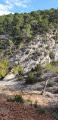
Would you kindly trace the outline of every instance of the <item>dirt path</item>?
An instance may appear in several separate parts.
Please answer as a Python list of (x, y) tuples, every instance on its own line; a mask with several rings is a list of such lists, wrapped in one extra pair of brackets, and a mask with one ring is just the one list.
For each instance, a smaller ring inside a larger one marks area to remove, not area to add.
[(49, 114), (51, 113), (46, 112), (45, 114), (39, 113), (34, 109), (36, 108), (28, 107), (25, 105), (19, 103), (13, 102), (8, 102), (6, 101), (8, 97), (9, 96), (6, 96), (2, 94), (0, 94), (0, 120), (56, 120), (52, 117), (53, 116)]

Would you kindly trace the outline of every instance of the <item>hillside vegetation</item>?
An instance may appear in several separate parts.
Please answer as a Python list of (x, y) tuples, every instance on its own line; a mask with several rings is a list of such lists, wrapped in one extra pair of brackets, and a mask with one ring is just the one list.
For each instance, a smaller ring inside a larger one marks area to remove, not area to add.
[[(23, 41), (30, 40), (31, 37), (32, 39), (35, 35), (36, 34), (39, 32), (41, 34), (49, 31), (49, 29), (56, 28), (57, 30), (58, 24), (58, 9), (53, 9), (53, 8), (49, 10), (43, 10), (33, 11), (30, 13), (19, 14), (19, 13), (12, 14), (0, 16), (0, 34), (9, 34), (13, 36), (13, 40), (14, 44), (18, 44)], [(8, 46), (9, 45), (9, 41), (7, 41)], [(4, 47), (5, 49), (5, 46)]]
[[(20, 120), (25, 118), (26, 120), (28, 119), (37, 120), (45, 120), (49, 119), (50, 120), (55, 120), (50, 116), (49, 118), (49, 113), (47, 117), (44, 107), (43, 110), (40, 106), (48, 107), (47, 108), (47, 110), (51, 110), (50, 111), (54, 116), (58, 120), (58, 9), (53, 9), (53, 8), (49, 10), (43, 10), (33, 11), (30, 13), (19, 14), (19, 13), (12, 14), (0, 16), (0, 93), (6, 94), (7, 95), (8, 93), (8, 97), (7, 102), (5, 101), (3, 102), (5, 96), (2, 95), (2, 99), (0, 100), (0, 104), (3, 105), (0, 107), (1, 115), (0, 113), (0, 118), (10, 120), (14, 118), (14, 120), (18, 119), (17, 118), (17, 116)], [(35, 112), (31, 111), (32, 107), (36, 107), (37, 105), (36, 117), (34, 116), (33, 118), (33, 116)], [(20, 104), (16, 102), (24, 103), (26, 106), (26, 108), (29, 104), (30, 102), (30, 110), (29, 108), (25, 110), (25, 106), (23, 105), (22, 104), (20, 108)], [(38, 118), (37, 112), (39, 112), (39, 116)], [(26, 118), (26, 115), (32, 117), (28, 117)], [(30, 115), (28, 111), (30, 111), (31, 114)], [(42, 113), (44, 113), (44, 116), (42, 116)], [(10, 99), (9, 96), (9, 95), (11, 95)], [(6, 108), (6, 113), (5, 111)], [(1, 94), (0, 97), (1, 98)]]
[[(0, 16), (0, 70), (0, 78), (3, 78), (7, 73), (12, 71), (16, 75), (17, 75), (21, 74), (23, 70), (21, 69), (24, 69), (24, 72), (28, 72), (33, 68), (35, 68), (37, 64), (46, 64), (46, 62), (53, 62), (54, 60), (56, 61), (58, 60), (58, 56), (57, 52), (58, 48), (57, 45), (58, 47), (58, 9), (53, 9), (53, 8), (49, 10), (43, 10), (33, 11), (30, 13), (19, 14), (19, 13), (12, 14)], [(57, 68), (57, 72), (58, 71), (58, 67), (54, 67), (50, 65), (50, 68), (55, 69)], [(41, 73), (40, 74), (40, 70), (37, 74), (38, 78), (39, 77)], [(8, 64), (4, 64), (5, 59), (6, 59), (6, 63), (9, 62), (9, 66)], [(33, 72), (33, 77), (34, 75), (34, 70)]]

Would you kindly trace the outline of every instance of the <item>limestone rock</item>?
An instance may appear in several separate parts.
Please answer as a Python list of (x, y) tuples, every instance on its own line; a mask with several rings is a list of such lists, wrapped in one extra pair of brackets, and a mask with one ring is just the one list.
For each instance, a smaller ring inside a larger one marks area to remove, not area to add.
[(11, 74), (6, 75), (4, 79), (5, 80), (10, 80), (15, 78), (15, 75), (11, 73)]

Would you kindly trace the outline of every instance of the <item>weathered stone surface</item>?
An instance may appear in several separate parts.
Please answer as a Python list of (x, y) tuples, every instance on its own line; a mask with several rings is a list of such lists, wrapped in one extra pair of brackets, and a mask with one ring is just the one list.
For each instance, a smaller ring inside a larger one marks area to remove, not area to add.
[(56, 44), (55, 53), (55, 59), (53, 60), (58, 61), (58, 44)]
[(11, 73), (11, 74), (6, 75), (4, 79), (5, 80), (10, 80), (15, 78), (15, 75)]

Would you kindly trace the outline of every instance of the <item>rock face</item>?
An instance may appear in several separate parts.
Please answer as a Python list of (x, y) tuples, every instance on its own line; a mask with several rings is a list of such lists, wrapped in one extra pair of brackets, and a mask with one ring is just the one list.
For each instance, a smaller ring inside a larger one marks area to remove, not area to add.
[(13, 39), (11, 38), (13, 37), (8, 34), (4, 35), (0, 35), (0, 38), (7, 39)]
[(15, 78), (15, 75), (11, 73), (11, 74), (6, 75), (4, 79), (5, 80), (10, 80)]
[[(37, 64), (41, 63), (43, 65), (47, 63), (47, 61), (49, 62), (53, 61), (53, 60), (58, 61), (58, 43), (55, 42), (55, 39), (54, 39), (57, 32), (56, 29), (54, 33), (52, 29), (51, 31), (45, 34), (41, 34), (40, 36), (39, 32), (32, 40), (30, 39), (29, 43), (27, 40), (25, 43), (21, 43), (18, 49), (14, 50), (13, 49), (14, 53), (13, 55), (10, 55), (9, 60), (12, 66), (13, 65), (18, 64), (20, 66), (24, 68), (24, 72), (27, 72), (31, 70), (31, 68), (34, 68)], [(0, 38), (3, 38), (8, 39), (9, 37), (9, 39), (12, 37), (7, 34), (5, 35), (0, 35)], [(53, 52), (54, 56), (54, 58), (52, 59), (50, 57), (50, 52)], [(3, 55), (4, 57), (6, 53), (4, 53)], [(7, 58), (9, 56), (8, 54)]]
[(58, 61), (58, 44), (56, 44), (55, 53), (55, 59), (53, 60)]
[[(17, 64), (23, 67), (24, 67), (24, 72), (28, 72), (33, 66), (33, 69), (36, 65), (37, 64), (41, 63), (43, 65), (48, 61), (49, 62), (53, 61), (52, 60), (49, 55), (51, 51), (52, 53), (53, 51), (55, 58), (54, 58), (56, 62), (58, 59), (58, 44), (56, 44), (54, 38), (52, 38), (56, 35), (52, 32), (52, 33), (48, 33), (40, 35), (41, 34), (37, 34), (33, 40), (30, 40), (30, 42), (26, 42), (22, 44), (21, 45), (15, 54), (16, 55), (12, 55), (14, 56), (10, 58), (10, 62), (14, 64)], [(46, 37), (46, 39), (43, 38)]]

